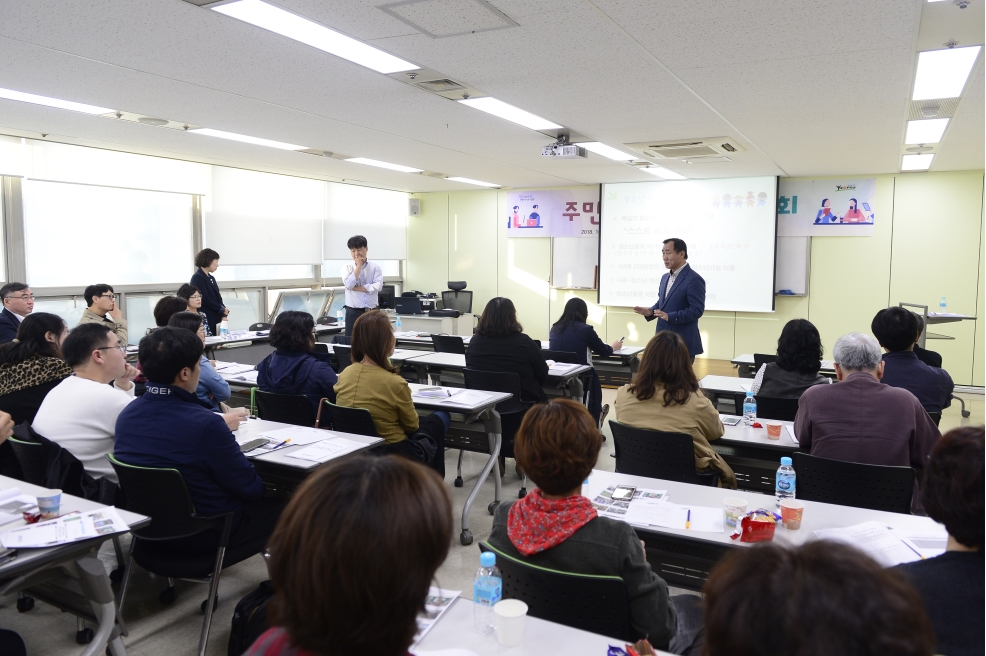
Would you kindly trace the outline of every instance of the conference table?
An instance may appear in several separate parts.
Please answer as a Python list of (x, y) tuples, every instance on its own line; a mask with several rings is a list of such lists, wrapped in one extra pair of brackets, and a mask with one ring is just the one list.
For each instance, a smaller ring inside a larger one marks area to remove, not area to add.
[[(756, 375), (755, 359), (753, 354), (744, 353), (736, 356), (731, 360), (732, 365), (738, 370), (738, 375), (743, 378), (754, 378)], [(819, 374), (835, 378), (834, 361), (830, 360), (822, 360)]]
[[(719, 533), (648, 525), (632, 525), (644, 544), (647, 558), (656, 572), (670, 585), (700, 591), (710, 571), (730, 550), (748, 548), (753, 545), (734, 540), (724, 531)], [(778, 524), (773, 541), (784, 546), (798, 546), (815, 539), (814, 531), (829, 528), (842, 528), (873, 521), (915, 537), (934, 536), (941, 540), (946, 534), (944, 527), (927, 517), (894, 513), (808, 501), (804, 501), (805, 507), (801, 529), (791, 531)], [(717, 508), (721, 513), (726, 497), (746, 499), (749, 511), (761, 508), (775, 510), (774, 496), (746, 491), (696, 485), (597, 470), (593, 470), (582, 490), (582, 496), (593, 499), (609, 486), (628, 485), (646, 489), (668, 491), (667, 500), (678, 505)]]
[[(253, 331), (232, 331), (228, 337), (208, 336), (205, 343), (205, 353), (208, 359), (217, 359), (217, 352), (228, 352), (236, 348), (236, 359), (245, 364), (258, 364), (275, 349), (269, 345), (269, 330)], [(342, 332), (344, 328), (334, 325), (315, 325), (316, 341), (323, 342), (330, 341), (331, 337)], [(132, 344), (127, 346), (126, 354), (129, 360), (136, 360), (139, 345)]]

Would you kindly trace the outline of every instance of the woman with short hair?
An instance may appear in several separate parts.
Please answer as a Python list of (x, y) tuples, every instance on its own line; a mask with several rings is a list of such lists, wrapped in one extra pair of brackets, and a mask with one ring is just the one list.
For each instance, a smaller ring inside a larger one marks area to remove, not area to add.
[(312, 404), (313, 411), (317, 417), (320, 400), (324, 398), (335, 401), (334, 386), (339, 378), (329, 362), (328, 353), (315, 352), (315, 321), (309, 313), (298, 311), (284, 311), (278, 315), (269, 335), (269, 343), (276, 350), (258, 363), (258, 386), (262, 391), (280, 394), (304, 394)]
[(785, 325), (778, 340), (777, 349), (777, 362), (765, 363), (758, 371), (751, 387), (754, 394), (772, 398), (798, 399), (805, 390), (814, 385), (832, 383), (831, 379), (819, 373), (823, 351), (820, 335), (812, 323), (804, 319), (793, 319)]
[(297, 490), (282, 513), (268, 545), (273, 596), (268, 607), (272, 629), (261, 635), (244, 656), (350, 656), (356, 654), (380, 656), (406, 656), (418, 629), (416, 618), (423, 610), (435, 573), (448, 554), (453, 528), (451, 499), (443, 483), (429, 469), (403, 458), (391, 456), (375, 457), (367, 455), (330, 463), (317, 469)]
[(736, 477), (731, 468), (709, 443), (723, 436), (725, 430), (714, 405), (701, 391), (691, 363), (689, 352), (680, 336), (670, 331), (661, 331), (651, 338), (642, 355), (639, 370), (632, 383), (623, 386), (618, 390), (615, 404), (617, 421), (629, 426), (663, 432), (686, 433), (692, 437), (694, 449), (696, 471), (702, 473), (719, 472), (719, 486), (736, 489)]
[(46, 395), (65, 378), (72, 375), (72, 370), (63, 359), (61, 347), (69, 331), (64, 321), (56, 315), (43, 312), (35, 312), (26, 316), (20, 324), (16, 339), (12, 342), (0, 346), (0, 410), (10, 414), (17, 425), (25, 421), (33, 421)]
[(188, 284), (183, 284), (176, 293), (177, 297), (185, 300), (187, 304), (187, 311), (200, 314), (203, 320), (203, 325), (207, 335), (211, 334), (211, 330), (207, 315), (202, 310), (203, 297), (201, 291), (195, 286)]
[[(215, 409), (220, 409), (220, 402), (226, 402), (231, 396), (231, 391), (229, 385), (216, 370), (216, 366), (203, 354), (200, 359), (200, 375), (196, 393), (197, 399)], [(203, 316), (195, 312), (177, 312), (169, 320), (167, 325), (195, 332), (204, 345), (206, 338), (205, 326), (203, 322)]]
[(218, 334), (219, 324), (229, 313), (229, 309), (225, 306), (217, 283), (212, 274), (218, 269), (220, 256), (215, 250), (206, 247), (195, 256), (195, 265), (197, 269), (191, 278), (189, 284), (199, 290), (202, 295), (201, 309), (207, 316), (213, 335)]

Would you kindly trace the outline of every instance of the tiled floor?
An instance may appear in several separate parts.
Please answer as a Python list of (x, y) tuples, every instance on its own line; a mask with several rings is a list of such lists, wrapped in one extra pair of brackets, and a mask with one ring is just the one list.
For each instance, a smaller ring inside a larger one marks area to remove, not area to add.
[[(131, 634), (124, 639), (129, 654), (136, 656), (175, 656), (195, 653), (203, 617), (198, 607), (206, 597), (205, 585), (178, 582), (179, 599), (170, 606), (161, 606), (156, 595), (167, 586), (164, 581), (137, 569), (134, 574), (124, 613)], [(486, 506), (493, 498), (493, 482), (489, 480), (483, 484), (470, 513), (470, 521), (475, 543), (461, 547), (458, 537), (459, 516), (468, 494), (486, 460), (484, 455), (466, 453), (463, 462), (464, 488), (452, 487), (458, 452), (446, 453), (447, 479), (453, 498), (453, 509), (457, 527), (447, 559), (436, 575), (435, 585), (460, 591), (471, 599), (471, 583), (478, 564), (478, 542), (488, 537), (492, 520)], [(74, 643), (76, 619), (40, 602), (30, 613), (21, 614), (16, 611), (14, 596), (0, 600), (0, 627), (16, 630), (26, 639), (30, 654), (56, 655), (81, 653), (82, 647)], [(212, 656), (225, 655), (233, 609), (237, 601), (268, 576), (261, 557), (255, 557), (224, 571), (220, 587), (220, 603), (214, 617), (208, 652)], [(962, 395), (972, 415), (970, 419), (961, 419), (958, 402), (945, 411), (941, 424), (942, 431), (964, 424), (983, 424), (986, 407), (983, 395)], [(728, 362), (697, 360), (696, 368), (699, 377), (711, 373), (730, 375), (734, 372)], [(503, 481), (503, 500), (515, 499), (520, 483), (513, 469), (512, 461), (508, 461), (507, 472)], [(607, 439), (601, 451), (597, 468), (613, 471), (612, 439), (607, 425), (604, 430)], [(100, 555), (108, 567), (116, 566), (112, 551), (108, 544)], [(604, 402), (612, 405), (616, 390), (608, 389), (604, 391)]]

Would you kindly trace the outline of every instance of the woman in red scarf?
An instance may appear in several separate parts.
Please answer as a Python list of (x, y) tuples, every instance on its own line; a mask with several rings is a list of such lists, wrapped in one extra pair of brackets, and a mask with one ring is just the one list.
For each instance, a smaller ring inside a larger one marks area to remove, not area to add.
[(653, 572), (646, 559), (642, 544), (629, 524), (598, 516), (589, 499), (581, 495), (581, 485), (596, 464), (603, 439), (585, 406), (566, 399), (556, 399), (547, 404), (534, 406), (527, 413), (515, 438), (515, 454), (518, 466), (539, 486), (521, 500), (497, 507), (489, 543), (498, 550), (537, 566), (578, 574), (619, 576), (626, 582), (630, 601), (631, 625), (641, 638), (646, 637), (655, 648), (681, 654), (698, 649), (696, 637), (701, 634), (701, 611), (698, 597), (693, 595), (669, 596), (667, 583)]

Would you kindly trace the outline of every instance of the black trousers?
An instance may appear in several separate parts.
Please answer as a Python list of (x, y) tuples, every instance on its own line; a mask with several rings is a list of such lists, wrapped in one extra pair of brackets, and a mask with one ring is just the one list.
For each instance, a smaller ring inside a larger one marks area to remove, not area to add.
[(345, 306), (345, 336), (351, 336), (353, 325), (358, 318), (369, 310), (366, 308), (352, 308), (348, 306)]
[(433, 414), (420, 419), (418, 431), (406, 439), (396, 443), (383, 445), (369, 451), (378, 455), (397, 454), (425, 464), (432, 468), (444, 479), (445, 475), (445, 429), (442, 420)]

